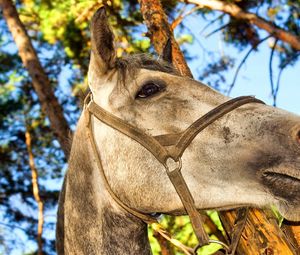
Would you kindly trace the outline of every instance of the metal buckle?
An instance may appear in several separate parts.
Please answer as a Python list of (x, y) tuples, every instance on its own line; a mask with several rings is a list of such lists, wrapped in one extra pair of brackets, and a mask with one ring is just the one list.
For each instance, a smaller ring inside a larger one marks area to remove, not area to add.
[(177, 161), (172, 158), (173, 157), (169, 157), (166, 159), (165, 166), (166, 170), (168, 174), (173, 172), (180, 171), (182, 167), (182, 161), (180, 157)]
[[(213, 243), (221, 245), (225, 251), (225, 255), (229, 255), (230, 251), (230, 247), (228, 245), (221, 241), (217, 240), (210, 239), (209, 242), (209, 244)], [(197, 250), (201, 248), (202, 247), (204, 246), (198, 244), (193, 250), (194, 254), (197, 255)]]

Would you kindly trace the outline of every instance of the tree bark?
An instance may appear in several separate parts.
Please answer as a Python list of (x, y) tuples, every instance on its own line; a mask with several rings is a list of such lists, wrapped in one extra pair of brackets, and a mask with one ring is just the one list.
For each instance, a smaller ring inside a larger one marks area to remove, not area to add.
[(295, 250), (298, 251), (297, 255), (300, 255), (300, 222), (288, 222), (284, 220), (281, 228), (286, 235)]
[(36, 52), (34, 48), (23, 24), (20, 19), (17, 11), (12, 1), (10, 0), (0, 0), (0, 7), (3, 12), (3, 16), (7, 23), (9, 29), (19, 50), (19, 55), (32, 80), (33, 87), (38, 96), (41, 105), (42, 111), (46, 114), (49, 119), (51, 127), (60, 144), (62, 149), (67, 157), (69, 153), (69, 148), (68, 139), (71, 133), (69, 126), (63, 114), (63, 110), (54, 94), (50, 81), (45, 72), (39, 60)]
[(179, 46), (174, 37), (172, 29), (171, 29), (166, 15), (159, 0), (139, 0), (140, 5), (142, 14), (146, 25), (148, 29), (148, 35), (157, 53), (161, 55), (165, 45), (166, 45), (168, 39), (172, 40), (171, 41), (172, 47), (172, 62), (176, 69), (184, 76), (192, 77), (192, 74), (184, 58), (184, 56), (179, 47)]
[[(263, 212), (262, 210), (256, 209), (250, 209), (248, 216), (246, 225), (240, 240), (237, 250), (237, 254), (250, 255), (256, 254), (289, 255), (293, 255), (297, 254), (297, 250), (295, 250), (287, 238), (281, 230), (274, 217), (273, 213), (267, 210)], [(234, 225), (235, 220), (237, 216), (236, 210), (231, 210), (220, 213), (220, 216), (224, 227), (227, 233), (230, 233)]]
[[(269, 219), (261, 210), (255, 209), (250, 209), (248, 219), (243, 234), (238, 246), (239, 254), (247, 255), (260, 254), (268, 254), (281, 255), (279, 254), (291, 255), (296, 254), (284, 235), (275, 221)], [(173, 49), (177, 47), (175, 52), (171, 52), (176, 56), (181, 56), (174, 59), (175, 67), (179, 70), (181, 74), (190, 77), (192, 77), (190, 70), (174, 38), (173, 33), (167, 21), (167, 18), (163, 10), (159, 0), (140, 0), (141, 10), (146, 24), (148, 28), (151, 41), (156, 51), (161, 54), (167, 40), (171, 37)], [(234, 226), (236, 215), (237, 217), (237, 211), (231, 210), (233, 211), (219, 212), (223, 221), (226, 232), (229, 233)], [(212, 0), (204, 2), (220, 2), (218, 1)], [(197, 0), (190, 0), (189, 2), (195, 1)]]
[(181, 0), (182, 2), (189, 3), (208, 8), (214, 10), (220, 11), (230, 15), (236, 19), (244, 20), (266, 31), (276, 38), (283, 41), (287, 43), (296, 50), (300, 51), (300, 37), (295, 35), (276, 26), (270, 22), (252, 13), (244, 11), (240, 7), (233, 3), (227, 1), (211, 0)]

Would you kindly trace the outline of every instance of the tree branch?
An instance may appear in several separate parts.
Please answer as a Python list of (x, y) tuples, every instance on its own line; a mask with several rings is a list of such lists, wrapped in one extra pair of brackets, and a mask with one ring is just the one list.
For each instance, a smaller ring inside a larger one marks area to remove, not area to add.
[[(280, 86), (280, 82), (281, 76), (287, 65), (300, 55), (300, 52), (299, 52), (294, 56), (292, 56), (286, 60), (286, 61), (279, 69), (279, 73), (277, 79), (276, 86), (276, 88), (274, 92), (277, 96)], [(299, 239), (298, 242), (300, 246), (300, 235), (298, 235), (299, 237)], [(298, 229), (299, 233), (300, 233), (300, 228)]]
[(179, 14), (177, 18), (173, 21), (171, 25), (171, 29), (173, 30), (182, 22), (184, 18), (192, 14), (196, 11), (202, 7), (197, 6), (193, 8), (189, 11), (188, 12)]
[(271, 37), (272, 36), (268, 36), (264, 38), (258, 42), (255, 46), (251, 47), (251, 48), (246, 54), (237, 68), (235, 73), (234, 78), (227, 92), (227, 95), (231, 95), (230, 94), (236, 82), (237, 78), (238, 75), (241, 68), (246, 61), (249, 56), (253, 50), (257, 49), (258, 45), (264, 41)]
[(276, 107), (276, 103), (277, 97), (278, 88), (276, 86), (276, 88), (274, 87), (273, 76), (273, 70), (272, 66), (274, 53), (278, 40), (279, 39), (276, 39), (273, 46), (272, 46), (270, 58), (269, 63), (269, 74), (270, 80), (271, 90), (273, 101), (273, 106)]
[(209, 22), (209, 23), (204, 26), (204, 29), (203, 27), (199, 34), (202, 35), (207, 28), (212, 25), (217, 21), (221, 19), (225, 14), (222, 14), (220, 15), (216, 18), (210, 21)]
[(153, 237), (155, 237), (159, 244), (161, 249), (161, 255), (174, 255), (174, 253), (171, 248), (167, 239), (166, 239), (158, 232), (154, 230)]
[(69, 147), (68, 138), (71, 133), (68, 123), (64, 116), (62, 108), (54, 94), (53, 90), (52, 90), (50, 81), (38, 58), (37, 54), (34, 48), (23, 24), (20, 19), (16, 9), (12, 1), (10, 0), (0, 0), (0, 7), (3, 12), (3, 16), (18, 48), (20, 57), (32, 80), (33, 87), (38, 96), (41, 105), (42, 111), (46, 114), (49, 119), (51, 128), (57, 138), (66, 157), (69, 155)]
[[(237, 254), (249, 255), (258, 254), (276, 254), (293, 255), (297, 254), (296, 250), (292, 246), (289, 241), (284, 234), (280, 229), (276, 220), (270, 211), (267, 210), (263, 212), (262, 210), (256, 209), (250, 209), (248, 216), (246, 225), (243, 231), (237, 250)], [(234, 225), (235, 218), (237, 217), (237, 210), (232, 210), (230, 211), (225, 211), (220, 213), (221, 219), (225, 229), (226, 229), (226, 232), (231, 232)]]
[(225, 28), (230, 24), (229, 23), (222, 25), (222, 26), (217, 28), (211, 32), (203, 36), (205, 36), (205, 38), (207, 38), (216, 33), (219, 31), (223, 30)]
[[(161, 236), (166, 240), (183, 252), (186, 255), (192, 255), (193, 253), (193, 249), (183, 244), (177, 240), (172, 237), (171, 234), (164, 229), (158, 224), (155, 223), (151, 225), (155, 233), (157, 233)], [(165, 255), (172, 255), (173, 252), (172, 251), (165, 248), (164, 247), (164, 251)], [(167, 243), (163, 244), (166, 245), (167, 245)], [(161, 241), (160, 244), (161, 245), (162, 245)], [(169, 252), (171, 253), (168, 253)]]
[(168, 39), (172, 40), (171, 41), (172, 47), (172, 62), (175, 67), (181, 74), (185, 76), (192, 77), (192, 74), (185, 60), (184, 56), (179, 47), (174, 37), (173, 32), (170, 26), (166, 15), (159, 0), (139, 0), (140, 5), (142, 14), (146, 25), (148, 29), (148, 34), (153, 45), (157, 53), (158, 53), (160, 56)]
[(229, 243), (228, 242), (227, 238), (224, 237), (222, 231), (220, 231), (213, 221), (212, 222), (211, 218), (206, 214), (201, 215), (205, 218), (204, 223), (209, 230), (209, 234), (212, 235), (216, 236), (218, 240), (219, 240), (225, 243)]
[(244, 11), (240, 7), (233, 3), (230, 3), (226, 1), (212, 0), (180, 0), (183, 2), (193, 4), (204, 7), (214, 10), (220, 11), (228, 14), (236, 19), (244, 20), (266, 31), (270, 34), (278, 39), (283, 41), (287, 43), (296, 50), (300, 51), (300, 38), (297, 36), (287, 31), (276, 26), (270, 22), (252, 13)]
[(38, 172), (35, 165), (34, 160), (34, 156), (32, 150), (32, 146), (30, 130), (30, 127), (27, 123), (26, 126), (25, 139), (28, 155), (29, 161), (29, 165), (31, 170), (32, 178), (32, 186), (34, 199), (35, 199), (38, 205), (38, 227), (37, 236), (38, 250), (37, 254), (39, 255), (43, 255), (43, 244), (42, 237), (44, 221), (44, 204), (40, 197), (39, 191), (38, 178)]

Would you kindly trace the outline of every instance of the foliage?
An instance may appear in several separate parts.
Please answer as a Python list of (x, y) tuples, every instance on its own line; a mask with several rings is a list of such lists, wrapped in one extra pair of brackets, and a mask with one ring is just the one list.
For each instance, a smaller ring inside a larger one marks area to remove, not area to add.
[[(35, 246), (37, 215), (37, 206), (32, 195), (31, 176), (25, 139), (25, 130), (29, 127), (33, 140), (33, 152), (40, 179), (41, 197), (45, 203), (46, 215), (45, 233), (52, 233), (44, 235), (45, 253), (54, 254), (54, 231), (56, 203), (62, 177), (66, 168), (66, 160), (50, 128), (48, 118), (42, 113), (37, 96), (33, 90), (27, 72), (23, 67), (11, 36), (1, 15), (0, 17), (0, 84), (0, 201), (0, 253), (8, 254), (13, 251), (35, 252)], [(86, 75), (88, 67), (90, 43), (89, 21), (95, 10), (101, 5), (101, 1), (91, 0), (25, 0), (17, 2), (17, 8), (36, 49), (43, 66), (46, 70), (59, 101), (62, 105), (70, 125), (74, 130), (80, 111), (80, 94), (86, 87)], [(145, 35), (146, 31), (136, 0), (115, 0), (106, 2), (111, 25), (115, 33), (118, 56), (138, 52), (154, 52), (149, 40)], [(256, 1), (227, 0), (237, 4), (243, 9), (257, 14), (296, 35), (300, 36), (299, 0), (283, 0), (279, 1), (261, 0), (259, 5)], [(198, 9), (194, 14), (207, 20), (208, 25), (212, 17), (220, 26), (224, 42), (237, 48), (241, 51), (248, 47), (258, 48), (263, 33), (252, 25), (206, 9)], [(222, 90), (228, 85), (223, 73), (229, 71), (236, 62), (232, 57), (209, 52), (204, 54), (209, 54), (210, 63), (198, 76), (212, 86)], [(196, 241), (186, 217), (171, 218), (165, 216), (162, 223), (179, 239), (192, 246)], [(276, 54), (280, 60), (280, 70), (290, 66), (297, 62), (300, 55), (287, 44), (279, 41), (276, 46)], [(195, 42), (193, 31), (182, 22), (176, 31), (178, 41), (184, 46)], [(171, 22), (182, 12), (184, 4), (174, 0), (164, 0), (162, 2)], [(153, 243), (154, 254), (159, 254), (160, 247), (150, 235), (150, 239)], [(191, 57), (185, 49), (187, 60)], [(175, 254), (180, 254), (177, 250)]]
[[(160, 223), (164, 229), (166, 229), (172, 236), (172, 237), (190, 247), (195, 247), (197, 244), (197, 240), (189, 220), (188, 216), (179, 216), (175, 217), (164, 215), (161, 220)], [(161, 248), (159, 244), (155, 238), (155, 231), (150, 225), (149, 229), (148, 234), (152, 249), (154, 255), (160, 254)], [(221, 248), (221, 246), (217, 244), (210, 244), (210, 245), (203, 247), (198, 250), (197, 254), (202, 255), (206, 255), (213, 254)], [(220, 231), (224, 231), (218, 215), (216, 211), (208, 211), (207, 213), (210, 218), (216, 225)], [(171, 245), (170, 249), (172, 250), (171, 254), (178, 255), (185, 255), (180, 249), (176, 247)], [(209, 235), (211, 239), (218, 239), (211, 230), (206, 225), (206, 231)]]

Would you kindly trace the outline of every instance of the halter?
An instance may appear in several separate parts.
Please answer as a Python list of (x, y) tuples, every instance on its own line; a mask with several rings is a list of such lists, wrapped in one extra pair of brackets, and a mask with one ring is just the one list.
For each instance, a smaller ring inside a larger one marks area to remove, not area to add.
[[(181, 158), (185, 150), (199, 133), (211, 124), (226, 114), (243, 105), (250, 103), (258, 103), (265, 104), (262, 101), (250, 96), (243, 96), (232, 99), (218, 106), (201, 117), (194, 122), (183, 132), (175, 134), (167, 134), (156, 136), (149, 135), (140, 129), (135, 127), (121, 119), (108, 112), (95, 103), (90, 92), (84, 100), (84, 112), (86, 120), (86, 125), (94, 154), (94, 159), (100, 172), (105, 185), (112, 198), (124, 209), (131, 214), (139, 218), (147, 224), (157, 223), (156, 218), (131, 208), (125, 204), (115, 195), (110, 186), (105, 175), (98, 150), (94, 138), (91, 122), (92, 115), (105, 124), (134, 140), (147, 149), (164, 167), (168, 176), (174, 187), (189, 217), (196, 236), (199, 243), (194, 249), (193, 255), (201, 247), (210, 243), (216, 242), (216, 240), (210, 240), (203, 227), (203, 221), (195, 205), (194, 200), (181, 172), (182, 166)], [(240, 223), (237, 229), (238, 234), (237, 241), (232, 244), (230, 248), (224, 243), (217, 241), (226, 251), (226, 255), (230, 251), (234, 253), (244, 225)]]

